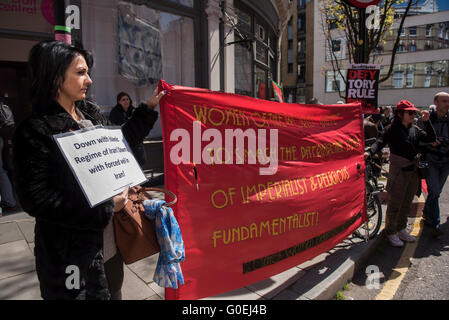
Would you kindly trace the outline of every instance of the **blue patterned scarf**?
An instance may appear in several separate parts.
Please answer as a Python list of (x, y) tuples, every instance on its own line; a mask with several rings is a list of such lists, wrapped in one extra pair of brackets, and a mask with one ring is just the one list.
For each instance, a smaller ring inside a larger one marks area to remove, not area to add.
[(153, 279), (160, 287), (167, 287), (178, 288), (178, 280), (181, 285), (184, 284), (184, 280), (180, 265), (180, 262), (183, 262), (185, 258), (184, 244), (179, 226), (171, 208), (162, 205), (166, 203), (164, 200), (146, 200), (142, 203), (145, 210), (145, 216), (154, 222), (154, 226), (160, 247), (160, 253), (155, 273)]

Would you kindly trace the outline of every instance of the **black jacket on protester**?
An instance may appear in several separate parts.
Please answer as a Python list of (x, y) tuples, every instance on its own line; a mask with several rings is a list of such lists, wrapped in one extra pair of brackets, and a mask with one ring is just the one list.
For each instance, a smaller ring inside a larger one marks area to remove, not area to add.
[(390, 126), (386, 128), (384, 132), (371, 147), (369, 151), (371, 155), (375, 154), (388, 144), (390, 149), (390, 153), (400, 156), (412, 162), (420, 151), (422, 143), (429, 143), (435, 141), (435, 132), (430, 121), (424, 122), (424, 130), (415, 125), (412, 125), (407, 128), (400, 122), (393, 122)]
[[(133, 115), (136, 109), (134, 106), (129, 106), (126, 112), (121, 105), (117, 104), (111, 111), (109, 117), (109, 121), (114, 124), (121, 126), (125, 124)], [(131, 148), (134, 155), (139, 164), (142, 166), (146, 163), (146, 156), (143, 143), (139, 143)], [(140, 103), (139, 107), (145, 106), (145, 104)]]
[[(54, 100), (47, 106), (45, 114), (36, 114), (23, 121), (16, 130), (13, 141), (13, 155), (15, 166), (16, 191), (24, 211), (36, 218), (35, 233), (35, 243), (36, 269), (40, 284), (41, 294), (44, 299), (109, 299), (110, 295), (104, 270), (103, 251), (103, 231), (113, 215), (113, 201), (110, 200), (91, 208), (75, 178), (53, 138), (53, 135), (80, 129), (79, 124)], [(158, 113), (146, 107), (137, 108), (132, 119), (121, 128), (130, 147), (140, 143), (149, 132), (157, 119)], [(94, 125), (110, 125), (94, 103), (82, 101), (76, 104), (87, 120), (91, 120)], [(77, 288), (76, 274), (70, 266), (76, 266), (79, 271), (79, 288)]]
[[(429, 144), (426, 145), (423, 149), (425, 156), (425, 160), (435, 162), (449, 162), (449, 112), (444, 115), (443, 117), (439, 117), (437, 111), (430, 111), (430, 121), (436, 133), (437, 139), (441, 143), (436, 147), (434, 147)], [(425, 123), (420, 119), (417, 124), (419, 127), (423, 128)]]

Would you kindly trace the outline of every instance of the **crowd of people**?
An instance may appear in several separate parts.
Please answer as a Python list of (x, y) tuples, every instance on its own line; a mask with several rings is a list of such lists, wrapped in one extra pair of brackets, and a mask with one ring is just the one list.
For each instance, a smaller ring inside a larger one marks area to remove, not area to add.
[(428, 110), (422, 110), (417, 118), (419, 111), (412, 102), (405, 100), (399, 101), (393, 113), (391, 106), (384, 107), (376, 114), (367, 116), (364, 120), (365, 139), (376, 139), (364, 157), (378, 157), (382, 148), (388, 145), (390, 149), (389, 170), (387, 185), (389, 197), (386, 215), (385, 233), (391, 245), (397, 247), (403, 247), (405, 242), (413, 242), (417, 240), (406, 231), (408, 215), (415, 195), (420, 193), (422, 179), (426, 182), (428, 193), (423, 212), (423, 217), (426, 226), (432, 228), (431, 235), (436, 238), (442, 235), (440, 227), (439, 197), (449, 174), (449, 94), (445, 92), (439, 92), (434, 97), (433, 103)]
[[(31, 49), (29, 57), (30, 95), (34, 113), (16, 127), (14, 136), (0, 136), (0, 150), (4, 149), (5, 141), (13, 141), (14, 186), (22, 210), (36, 218), (34, 251), (41, 293), (43, 299), (120, 299), (123, 280), (123, 260), (114, 240), (114, 228), (111, 217), (125, 206), (127, 199), (127, 190), (110, 200), (91, 208), (54, 140), (52, 135), (99, 125), (120, 125), (124, 135), (140, 165), (146, 162), (143, 140), (152, 128), (159, 114), (154, 110), (165, 93), (155, 90), (149, 99), (135, 107), (129, 94), (121, 91), (117, 96), (116, 103), (107, 120), (94, 103), (86, 99), (87, 88), (93, 83), (88, 73), (93, 63), (93, 56), (87, 51), (59, 41), (42, 41)], [(389, 146), (391, 154), (387, 189), (389, 193), (385, 232), (391, 245), (401, 247), (405, 243), (417, 240), (406, 231), (408, 213), (414, 196), (417, 192), (422, 178), (419, 171), (420, 163), (426, 162), (429, 170), (425, 177), (429, 191), (423, 212), (426, 224), (432, 228), (435, 238), (441, 235), (440, 224), (439, 197), (449, 173), (449, 93), (441, 92), (434, 96), (434, 109), (422, 110), (420, 120), (416, 121), (419, 110), (409, 101), (403, 100), (398, 103), (393, 111), (391, 106), (383, 107), (379, 113), (368, 116), (364, 121), (365, 139), (375, 139), (365, 157), (375, 157), (384, 146)], [(15, 209), (17, 204), (10, 179), (0, 160), (0, 185), (2, 208)], [(65, 285), (67, 265), (77, 265), (80, 271), (81, 287), (76, 290), (69, 290)], [(315, 98), (310, 100), (309, 104), (322, 104)], [(0, 104), (7, 105), (7, 100), (1, 99)]]

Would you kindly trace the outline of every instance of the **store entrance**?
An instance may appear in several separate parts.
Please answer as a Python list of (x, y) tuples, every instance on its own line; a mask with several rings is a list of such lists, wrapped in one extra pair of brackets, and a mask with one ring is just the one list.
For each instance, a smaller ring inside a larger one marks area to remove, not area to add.
[(27, 67), (27, 62), (22, 62), (0, 61), (0, 96), (4, 97), (7, 96), (8, 103), (14, 115), (16, 125), (31, 114), (31, 103), (28, 92)]

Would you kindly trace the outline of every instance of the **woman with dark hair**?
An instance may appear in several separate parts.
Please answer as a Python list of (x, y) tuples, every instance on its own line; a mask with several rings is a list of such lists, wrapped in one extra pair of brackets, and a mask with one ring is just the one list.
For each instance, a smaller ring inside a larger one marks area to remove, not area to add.
[[(92, 83), (89, 73), (93, 60), (91, 55), (86, 51), (60, 41), (43, 41), (34, 46), (30, 51), (29, 62), (30, 90), (33, 107), (33, 114), (19, 125), (14, 135), (14, 154), (16, 185), (17, 193), (24, 210), (36, 219), (35, 232), (35, 245), (36, 269), (40, 284), (41, 294), (44, 299), (102, 299), (119, 298), (122, 278), (116, 279), (116, 274), (120, 275), (120, 267), (123, 276), (123, 263), (120, 259), (120, 255), (116, 250), (111, 222), (113, 213), (123, 208), (127, 200), (127, 190), (110, 200), (91, 208), (68, 165), (56, 144), (53, 135), (76, 130), (95, 125), (111, 125), (100, 113), (98, 106), (86, 100), (86, 91)], [(153, 110), (164, 93), (159, 94), (155, 91), (145, 106), (136, 109), (132, 118), (121, 128), (130, 147), (140, 143), (149, 132), (159, 114)], [(107, 260), (115, 261), (111, 271), (106, 271), (108, 264)]]
[(406, 231), (407, 221), (414, 195), (417, 193), (420, 180), (418, 173), (418, 167), (420, 143), (427, 143), (434, 142), (436, 138), (435, 132), (429, 119), (429, 113), (427, 110), (421, 111), (422, 120), (424, 121), (424, 131), (413, 124), (418, 110), (412, 103), (406, 100), (401, 100), (396, 107), (392, 124), (386, 128), (384, 132), (371, 147), (368, 153), (365, 153), (365, 157), (374, 155), (388, 144), (390, 149), (390, 163), (388, 180), (386, 188), (389, 194), (389, 198), (386, 215), (385, 233), (391, 245), (397, 247), (403, 247), (404, 242), (413, 242), (417, 240)]
[[(116, 125), (122, 126), (124, 124), (131, 118), (133, 114), (136, 109), (133, 105), (131, 97), (125, 92), (120, 92), (117, 96), (117, 103), (115, 107), (111, 111), (109, 117), (109, 121)], [(133, 153), (141, 167), (146, 163), (146, 157), (143, 143), (140, 143), (131, 148)]]

